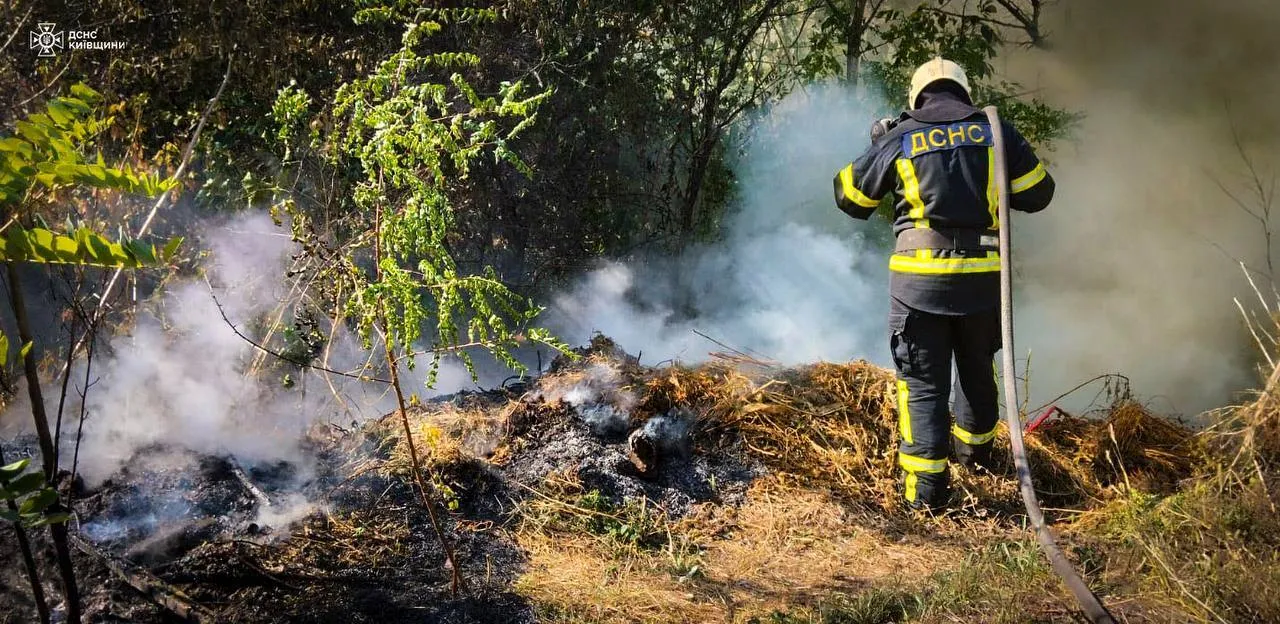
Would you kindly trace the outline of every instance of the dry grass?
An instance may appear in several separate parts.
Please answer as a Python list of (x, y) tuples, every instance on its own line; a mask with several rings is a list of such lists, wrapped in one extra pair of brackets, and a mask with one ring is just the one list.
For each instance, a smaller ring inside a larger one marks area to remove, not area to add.
[[(488, 457), (497, 448), (505, 434), (505, 417), (480, 400), (461, 406), (449, 403), (411, 408), (409, 418), (416, 446), (427, 462), (447, 463), (461, 456)], [(389, 454), (387, 469), (392, 470), (408, 470), (408, 451), (403, 439), (403, 427), (397, 414), (379, 421), (375, 431), (395, 443)]]
[[(891, 372), (863, 362), (844, 364), (823, 363), (783, 372), (773, 377), (751, 377), (722, 365), (656, 372), (648, 383), (648, 394), (642, 404), (656, 412), (678, 405), (693, 406), (701, 416), (703, 434), (713, 440), (718, 432), (741, 437), (749, 451), (771, 468), (778, 478), (833, 490), (846, 502), (860, 503), (888, 516), (903, 516), (898, 502), (899, 476), (895, 461), (897, 419)], [(1191, 474), (1203, 457), (1199, 443), (1188, 429), (1154, 415), (1134, 401), (1120, 400), (1104, 420), (1060, 419), (1028, 439), (1029, 455), (1035, 471), (1037, 486), (1051, 506), (1081, 509), (1114, 495), (1117, 486), (1166, 491)], [(962, 506), (977, 515), (1020, 511), (1015, 480), (980, 476), (957, 470), (956, 486), (966, 494)], [(997, 457), (1004, 465), (1004, 476), (1013, 475), (1012, 459), (1006, 455)], [(996, 448), (1002, 451), (1008, 447), (1007, 434), (1002, 425)]]
[(386, 563), (402, 560), (407, 552), (407, 540), (410, 533), (404, 510), (399, 513), (386, 509), (360, 509), (340, 514), (326, 514), (322, 517), (311, 518), (300, 528), (294, 531), (290, 539), (271, 551), (271, 560), (283, 567), (319, 569), (364, 569), (381, 567)]
[[(513, 450), (492, 440), (510, 440), (536, 424), (571, 417), (571, 409), (557, 398), (607, 371), (605, 402), (631, 405), (634, 423), (679, 408), (697, 414), (696, 441), (699, 453), (746, 452), (769, 469), (736, 508), (703, 503), (683, 518), (670, 518), (642, 500), (611, 505), (576, 482), (571, 470), (552, 474), (529, 494), (513, 516), (513, 535), (527, 556), (527, 569), (516, 585), (548, 622), (730, 622), (1045, 621), (1067, 616), (1071, 604), (1019, 522), (1021, 507), (1009, 457), (998, 455), (1004, 474), (977, 476), (958, 469), (954, 480), (963, 497), (953, 513), (932, 519), (908, 513), (897, 504), (896, 419), (891, 372), (863, 362), (815, 365), (783, 371), (716, 363), (695, 368), (646, 369), (599, 350), (539, 381), (540, 396), (496, 407), (442, 405), (411, 414), (415, 440), (434, 468), (486, 456), (499, 463)], [(1060, 418), (1027, 439), (1038, 489), (1070, 540), (1068, 546), (1128, 622), (1207, 619), (1224, 604), (1255, 621), (1280, 601), (1243, 590), (1248, 569), (1280, 582), (1280, 564), (1264, 558), (1240, 537), (1255, 529), (1265, 496), (1241, 497), (1243, 479), (1222, 480), (1214, 496), (1239, 498), (1235, 507), (1206, 494), (1212, 443), (1130, 401), (1120, 399), (1102, 419)], [(1274, 448), (1265, 432), (1247, 436), (1235, 431), (1233, 448), (1251, 448), (1236, 460), (1261, 472), (1274, 458), (1260, 450)], [(384, 470), (401, 475), (408, 467), (398, 428), (389, 427), (380, 434), (389, 451)], [(1280, 401), (1252, 411), (1253, 423), (1280, 423)], [(1003, 428), (996, 448), (1008, 448)], [(1195, 555), (1219, 553), (1199, 562)]]
[(583, 506), (578, 492), (569, 488), (546, 493), (522, 513), (526, 519), (515, 536), (529, 555), (529, 571), (517, 582), (519, 591), (541, 605), (549, 622), (745, 622), (794, 609), (814, 608), (834, 592), (897, 584), (903, 579), (922, 579), (963, 554), (959, 545), (912, 539), (900, 542), (859, 526), (849, 517), (848, 508), (827, 494), (767, 480), (754, 484), (741, 509), (705, 505), (679, 521), (651, 520), (664, 534), (661, 544), (623, 549), (607, 532), (574, 531), (566, 516), (589, 520), (597, 515), (635, 523), (634, 511), (612, 510), (605, 512)]

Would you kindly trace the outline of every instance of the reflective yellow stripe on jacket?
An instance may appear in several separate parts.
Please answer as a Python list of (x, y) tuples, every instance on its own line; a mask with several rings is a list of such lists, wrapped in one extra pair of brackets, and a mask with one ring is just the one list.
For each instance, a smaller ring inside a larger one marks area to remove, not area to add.
[(1011, 181), (1010, 186), (1012, 193), (1019, 193), (1028, 190), (1044, 179), (1048, 173), (1042, 163), (1038, 163), (1030, 172)]
[(929, 220), (925, 216), (926, 207), (922, 197), (918, 178), (913, 163), (910, 159), (898, 159), (896, 163), (897, 170), (903, 183), (903, 197), (908, 203), (910, 207), (907, 217), (914, 221), (915, 227), (924, 228), (930, 228)]
[(916, 274), (935, 275), (998, 272), (1000, 268), (1000, 259), (997, 251), (987, 252), (986, 257), (934, 257), (932, 250), (922, 249), (911, 256), (894, 254), (890, 257), (889, 269), (896, 272)]
[(855, 186), (853, 176), (853, 166), (851, 163), (839, 172), (839, 177), (843, 193), (845, 198), (854, 203), (865, 208), (874, 208), (878, 206), (879, 202), (868, 197)]

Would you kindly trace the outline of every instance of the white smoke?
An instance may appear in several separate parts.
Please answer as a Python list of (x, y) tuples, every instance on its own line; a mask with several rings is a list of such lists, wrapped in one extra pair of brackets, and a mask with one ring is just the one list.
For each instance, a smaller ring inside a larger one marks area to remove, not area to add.
[[(167, 287), (150, 312), (142, 314), (130, 334), (112, 337), (108, 356), (97, 356), (91, 371), (95, 379), (87, 399), (87, 415), (79, 458), (80, 472), (90, 485), (107, 478), (142, 449), (153, 445), (230, 456), (248, 464), (301, 460), (304, 434), (311, 425), (328, 421), (346, 424), (393, 410), (393, 399), (384, 384), (330, 376), (340, 400), (315, 370), (297, 373), (293, 388), (286, 388), (279, 375), (250, 374), (257, 351), (226, 324), (211, 292), (211, 286), (227, 317), (246, 335), (254, 336), (253, 328), (278, 317), (289, 324), (288, 310), (282, 318), (279, 307), (294, 297), (284, 275), (289, 256), (295, 249), (286, 232), (261, 213), (249, 213), (208, 229), (203, 239), (210, 253), (205, 269), (210, 282), (193, 278)], [(461, 365), (445, 362), (435, 389), (425, 390), (425, 367), (402, 372), (408, 390), (425, 397), (471, 386), (470, 378)], [(357, 370), (367, 357), (348, 334), (337, 333), (328, 365), (336, 370)], [(64, 446), (74, 445), (74, 434), (66, 432)], [(83, 368), (77, 367), (72, 379), (83, 379)]]
[(640, 400), (636, 393), (624, 387), (621, 372), (615, 365), (593, 362), (585, 370), (582, 378), (575, 383), (564, 387), (556, 386), (539, 391), (540, 398), (547, 401), (562, 401), (573, 407), (576, 413), (596, 435), (608, 437), (624, 434), (630, 425), (630, 415)]
[[(1275, 105), (1280, 76), (1275, 33), (1280, 24), (1280, 10), (1272, 0), (1160, 2), (1156, 0), (1071, 0), (1046, 11), (1052, 47), (1049, 51), (1009, 51), (1003, 70), (1050, 103), (1085, 114), (1072, 138), (1051, 155), (1059, 195), (1045, 213), (1015, 220), (1020, 284), (1019, 350), (1032, 350), (1032, 387), (1060, 392), (1099, 373), (1118, 372), (1130, 376), (1135, 392), (1162, 410), (1190, 414), (1238, 401), (1238, 392), (1260, 382), (1253, 367), (1260, 358), (1232, 299), (1238, 298), (1253, 311), (1261, 308), (1237, 261), (1249, 263), (1264, 293), (1271, 293), (1271, 280), (1264, 274), (1280, 249), (1268, 247), (1262, 224), (1246, 213), (1223, 189), (1261, 213), (1255, 182), (1274, 192), (1280, 142), (1280, 110)], [(1246, 157), (1260, 176), (1254, 181)]]
[(869, 143), (870, 108), (840, 87), (820, 86), (791, 94), (762, 119), (736, 172), (738, 203), (727, 221), (721, 242), (688, 250), (677, 257), (634, 263), (606, 263), (553, 302), (549, 324), (572, 343), (586, 343), (594, 331), (604, 333), (649, 363), (672, 359), (695, 362), (725, 348), (695, 333), (700, 332), (728, 346), (788, 364), (825, 360), (842, 361), (860, 358), (887, 364), (887, 225), (881, 220), (857, 222), (835, 209), (831, 180), (836, 171), (857, 156)]

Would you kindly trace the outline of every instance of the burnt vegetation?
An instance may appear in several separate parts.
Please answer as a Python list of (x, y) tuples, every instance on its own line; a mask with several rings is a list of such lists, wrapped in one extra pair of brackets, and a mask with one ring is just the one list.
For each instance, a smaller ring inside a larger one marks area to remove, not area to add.
[[(874, 0), (386, 2), (17, 1), (0, 8), (0, 207), (4, 294), (0, 331), (0, 581), (0, 624), (38, 622), (629, 622), (836, 623), (840, 622), (1059, 621), (1077, 616), (1027, 530), (1003, 428), (993, 474), (956, 470), (953, 507), (938, 517), (911, 513), (898, 502), (897, 417), (892, 372), (863, 361), (785, 367), (725, 345), (703, 363), (653, 362), (602, 335), (575, 350), (538, 325), (543, 302), (601, 259), (665, 259), (719, 239), (742, 188), (735, 166), (774, 104), (820, 80), (854, 89), (868, 113), (893, 114), (912, 66), (941, 53), (968, 67), (979, 100), (994, 102), (1040, 148), (1050, 150), (1080, 118), (995, 75), (998, 56), (1018, 47), (1052, 47), (1041, 0), (932, 0), (910, 8)], [(1270, 377), (1247, 404), (1215, 411), (1195, 429), (1158, 413), (1113, 375), (1088, 411), (1040, 420), (1027, 440), (1039, 494), (1069, 555), (1122, 621), (1280, 621), (1280, 526), (1275, 506), (1280, 427), (1272, 322), (1255, 316), (1252, 328)], [(91, 29), (127, 43), (127, 54), (35, 56), (23, 37), (40, 22)], [(430, 397), (451, 362), (494, 387)], [(676, 317), (697, 317), (697, 288), (669, 261)], [(1266, 225), (1271, 195), (1249, 161), (1261, 209), (1245, 211)], [(246, 265), (253, 287), (239, 292), (221, 263)], [(244, 212), (274, 223), (268, 232), (239, 230)], [(134, 425), (93, 437), (82, 435), (111, 420)], [(283, 240), (275, 257), (238, 252)], [(134, 391), (106, 395), (110, 382)]]
[[(1065, 617), (1063, 594), (1023, 532), (1010, 459), (1001, 457), (998, 474), (958, 474), (962, 503), (942, 517), (909, 513), (895, 501), (891, 373), (864, 363), (821, 364), (786, 371), (723, 360), (695, 368), (642, 366), (604, 338), (517, 389), (459, 394), (423, 402), (407, 414), (425, 468), (448, 513), (446, 524), (467, 589), (454, 597), (443, 554), (412, 488), (407, 448), (395, 413), (350, 430), (329, 425), (311, 430), (306, 460), (242, 468), (234, 460), (164, 448), (148, 448), (123, 471), (97, 487), (76, 492), (79, 533), (89, 542), (79, 562), (89, 585), (84, 597), (88, 617), (162, 623), (175, 616), (245, 622), (715, 621), (739, 612), (764, 621), (833, 621), (882, 614), (866, 621), (989, 616), (1008, 621)], [(1128, 396), (1118, 395), (1093, 419), (1058, 416), (1029, 438), (1040, 489), (1086, 571), (1135, 617), (1194, 616), (1197, 611), (1148, 601), (1152, 575), (1120, 576), (1132, 566), (1168, 565), (1169, 580), (1182, 580), (1165, 534), (1139, 532), (1132, 522), (1182, 522), (1172, 508), (1209, 504), (1203, 496), (1228, 496), (1235, 510), (1265, 491), (1254, 475), (1229, 485), (1213, 457), (1225, 458), (1221, 434), (1197, 434), (1151, 414)], [(1010, 607), (982, 574), (1025, 588), (1017, 611)], [(656, 451), (643, 465), (634, 458), (635, 432), (648, 431)], [(1224, 596), (1225, 604), (1260, 615), (1272, 607)], [(1160, 549), (1143, 558), (1131, 540), (1160, 540)], [(604, 410), (621, 423), (603, 430), (594, 420)], [(645, 427), (661, 419), (684, 420), (686, 427)], [(1225, 509), (1203, 519), (1202, 540)], [(959, 567), (942, 563), (948, 556), (965, 559)]]

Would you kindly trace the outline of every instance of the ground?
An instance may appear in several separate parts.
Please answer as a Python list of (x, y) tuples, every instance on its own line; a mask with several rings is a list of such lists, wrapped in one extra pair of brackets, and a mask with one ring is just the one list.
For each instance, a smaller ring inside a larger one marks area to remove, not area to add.
[[(957, 496), (950, 512), (936, 517), (909, 512), (898, 503), (891, 373), (865, 363), (821, 364), (786, 370), (727, 360), (698, 367), (645, 368), (601, 339), (574, 361), (562, 360), (543, 378), (513, 389), (448, 397), (349, 431), (327, 427), (312, 432), (309, 458), (288, 463), (243, 466), (231, 458), (194, 455), (178, 449), (150, 449), (106, 484), (76, 491), (80, 533), (89, 544), (78, 560), (90, 621), (170, 622), (178, 610), (233, 622), (690, 622), (773, 623), (830, 622), (1070, 621), (1078, 617), (1068, 594), (1046, 565), (1025, 523), (1009, 456), (998, 475), (956, 472)], [(1219, 442), (1153, 415), (1126, 396), (1117, 396), (1093, 419), (1059, 417), (1028, 437), (1040, 494), (1068, 554), (1120, 621), (1270, 621), (1278, 612), (1276, 590), (1248, 589), (1260, 581), (1279, 580), (1274, 513), (1266, 514), (1272, 491), (1264, 427), (1250, 447)], [(456, 557), (463, 585), (455, 595), (445, 557), (415, 485), (404, 430), (406, 421), (427, 471), (425, 481)], [(32, 611), (19, 566), (4, 567), (0, 622), (32, 622)], [(0, 534), (5, 561), (18, 561), (8, 526)], [(1249, 462), (1251, 472), (1222, 466), (1227, 457)]]

